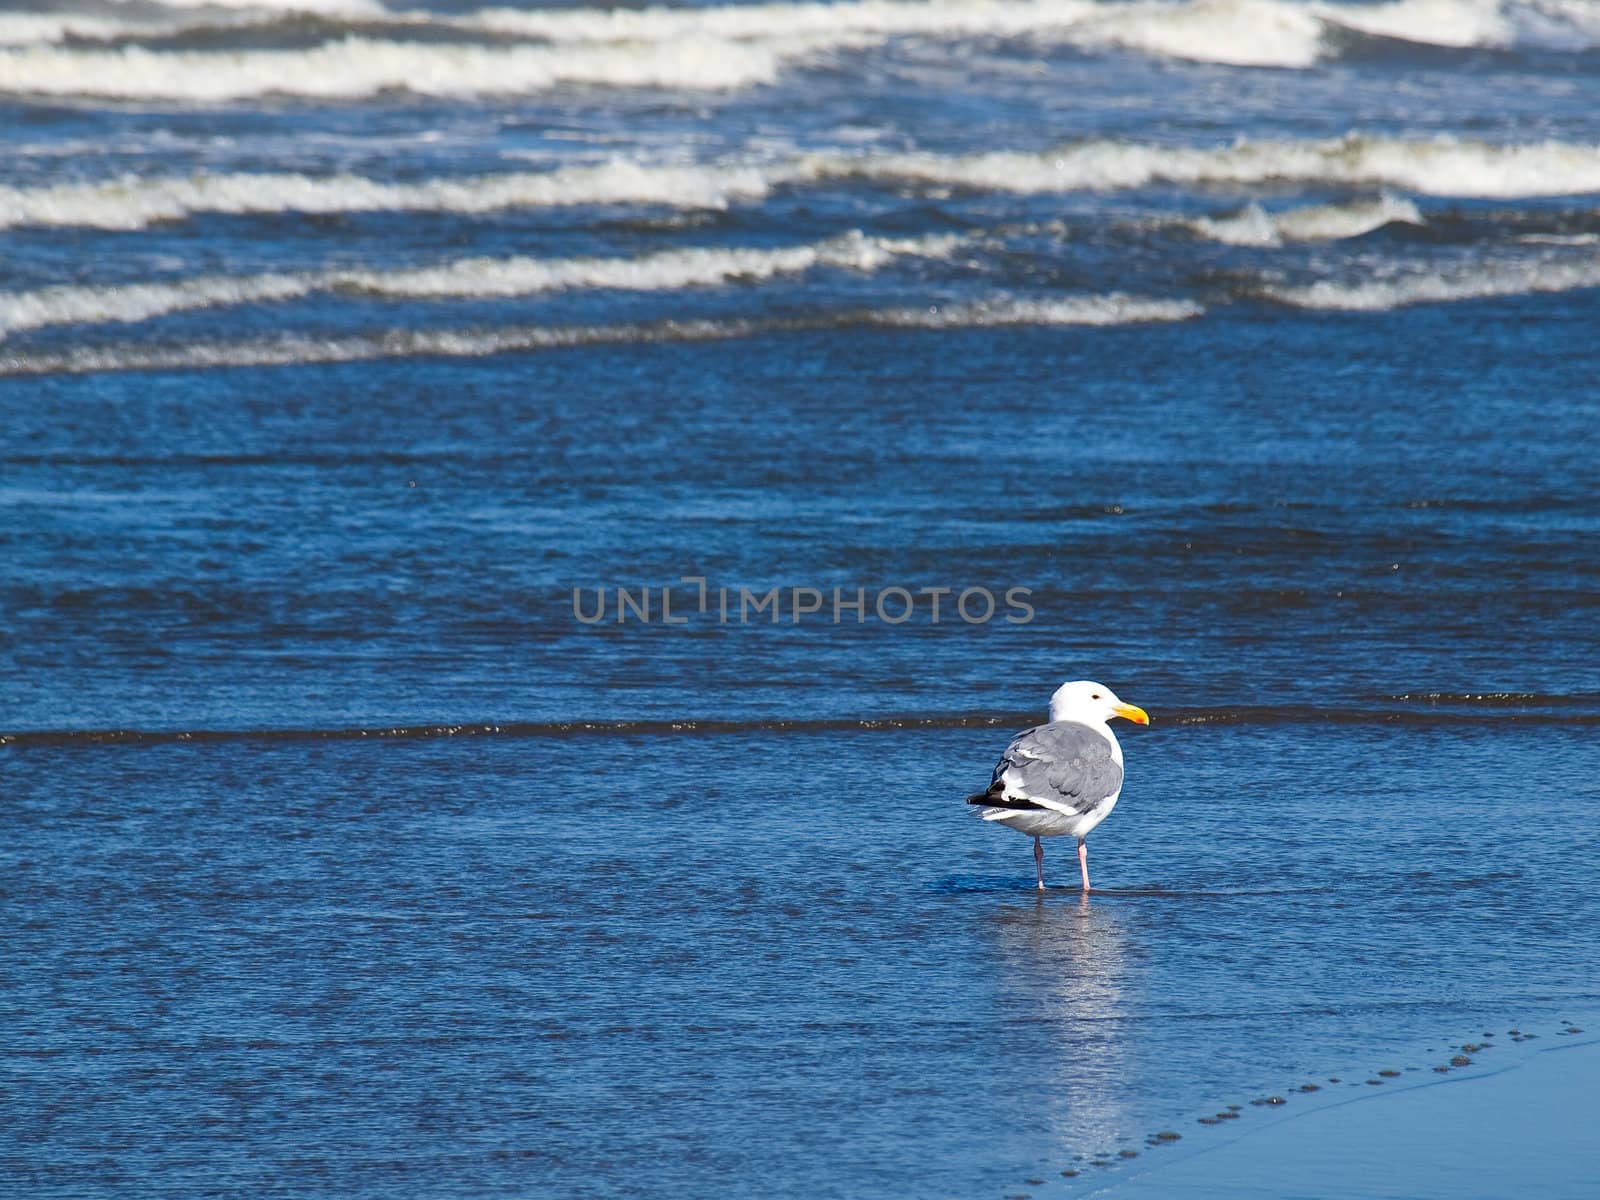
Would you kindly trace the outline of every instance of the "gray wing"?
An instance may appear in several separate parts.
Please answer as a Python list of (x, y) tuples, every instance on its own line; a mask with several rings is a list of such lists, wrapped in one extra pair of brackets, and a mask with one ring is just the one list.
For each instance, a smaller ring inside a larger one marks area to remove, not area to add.
[[(998, 761), (984, 802), (1001, 807), (1036, 807), (1076, 814), (1089, 814), (1121, 789), (1124, 769), (1113, 757), (1111, 743), (1093, 728), (1072, 722), (1057, 722), (1030, 728), (1015, 737)], [(1018, 806), (1017, 801), (1031, 802)]]

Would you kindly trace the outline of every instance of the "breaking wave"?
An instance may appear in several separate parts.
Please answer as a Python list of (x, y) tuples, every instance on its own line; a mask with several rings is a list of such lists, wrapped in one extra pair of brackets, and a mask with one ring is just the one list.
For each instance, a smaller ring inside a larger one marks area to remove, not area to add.
[(1115, 293), (1101, 295), (1056, 297), (1047, 299), (1006, 297), (964, 304), (881, 310), (856, 315), (851, 324), (933, 329), (1017, 325), (1068, 325), (1101, 326), (1181, 321), (1201, 315), (1205, 309), (1191, 301), (1142, 298)]
[(1600, 14), (1583, 0), (1393, 0), (1387, 3), (1310, 3), (1294, 0), (858, 0), (854, 2), (734, 5), (697, 8), (481, 10), (460, 20), (463, 26), (560, 42), (658, 42), (706, 36), (743, 40), (803, 37), (845, 45), (860, 39), (910, 35), (945, 38), (1030, 36), (1082, 46), (1119, 46), (1160, 56), (1221, 63), (1297, 67), (1338, 53), (1325, 34), (1342, 31), (1433, 46), (1502, 48), (1529, 44), (1559, 49), (1587, 49), (1600, 40)]
[(1385, 195), (1376, 199), (1358, 200), (1340, 204), (1316, 205), (1270, 212), (1255, 203), (1230, 216), (1199, 219), (1188, 223), (1190, 228), (1203, 236), (1232, 245), (1275, 246), (1294, 241), (1327, 241), (1358, 237), (1394, 222), (1422, 225), (1425, 221), (1415, 205), (1406, 199)]
[[(1350, 38), (1382, 38), (1445, 47), (1591, 49), (1600, 39), (1600, 15), (1574, 0), (1396, 0), (1381, 4), (1318, 3), (1293, 0), (856, 0), (850, 2), (593, 9), (487, 9), (456, 15), (393, 11), (362, 0), (304, 0), (282, 6), (229, 0), (225, 22), (235, 33), (301, 10), (336, 19), (328, 29), (342, 38), (308, 49), (150, 50), (132, 44), (103, 48), (62, 47), (67, 38), (149, 37), (219, 20), (212, 5), (179, 6), (176, 22), (16, 13), (0, 18), (0, 77), (12, 93), (218, 102), (267, 95), (355, 99), (398, 88), (440, 97), (535, 92), (564, 84), (721, 90), (773, 82), (784, 67), (828, 52), (869, 47), (902, 35), (946, 40), (1023, 37), (1090, 50), (1119, 49), (1166, 58), (1255, 67), (1303, 68), (1342, 54)], [(392, 39), (412, 28), (484, 39), (527, 38), (526, 45), (450, 44)]]
[(818, 45), (845, 45), (868, 39), (908, 35), (947, 37), (1002, 37), (1069, 29), (1101, 12), (1104, 7), (1093, 0), (858, 0), (842, 3), (777, 3), (699, 7), (524, 9), (490, 8), (460, 19), (466, 27), (566, 43), (624, 42), (639, 43), (672, 42), (707, 36), (736, 41), (814, 38)]
[(146, 28), (108, 17), (72, 14), (2, 12), (0, 16), (0, 46), (23, 45), (60, 42), (72, 38), (107, 40)]
[(1318, 281), (1307, 285), (1263, 288), (1262, 294), (1273, 300), (1296, 307), (1316, 310), (1383, 311), (1417, 304), (1451, 302), (1494, 297), (1560, 292), (1600, 287), (1600, 259), (1571, 262), (1536, 261), (1493, 263), (1445, 271), (1416, 265), (1387, 267), (1383, 278), (1352, 282)]
[(482, 330), (395, 330), (337, 338), (292, 336), (170, 346), (135, 345), (74, 348), (68, 351), (0, 355), (0, 376), (291, 365), (418, 357), (482, 357), (509, 352), (611, 344), (722, 341), (767, 334), (857, 327), (948, 329), (1028, 325), (1103, 326), (1179, 321), (1202, 315), (1204, 309), (1191, 302), (1141, 298), (1115, 293), (1034, 299), (1003, 297), (962, 305), (858, 310), (811, 316), (763, 319), (683, 320), (592, 326), (516, 326)]
[[(184, 12), (191, 10), (235, 10), (256, 16), (278, 13), (294, 15), (308, 13), (359, 16), (388, 17), (392, 11), (379, 0), (151, 0), (150, 7)], [(124, 0), (113, 0), (120, 4)]]
[(1111, 141), (1090, 141), (1039, 154), (1004, 151), (965, 156), (941, 156), (923, 153), (811, 160), (814, 175), (855, 175), (984, 190), (1036, 193), (1134, 188), (1153, 184), (1198, 185), (1334, 184), (1348, 186), (1392, 187), (1426, 195), (1498, 198), (1568, 195), (1600, 191), (1600, 145), (1556, 142), (1501, 144), (1445, 137), (1423, 140), (1372, 137), (1354, 133), (1324, 141), (1242, 140), (1226, 147), (1176, 147)]
[(0, 187), (0, 228), (22, 226), (79, 226), (113, 230), (137, 230), (158, 222), (181, 220), (199, 213), (246, 214), (302, 213), (324, 214), (371, 211), (434, 211), (470, 214), (515, 208), (613, 204), (647, 204), (686, 208), (723, 209), (733, 201), (762, 199), (771, 187), (770, 173), (751, 167), (644, 165), (620, 159), (601, 164), (564, 167), (549, 171), (434, 179), (411, 183), (392, 183), (349, 174), (321, 177), (294, 173), (194, 175), (190, 177), (143, 179), (131, 175), (103, 181), (32, 188)]
[(1126, 49), (1161, 57), (1250, 66), (1304, 67), (1313, 64), (1324, 51), (1324, 32), (1330, 22), (1337, 24), (1338, 6), (1311, 6), (1288, 0), (1124, 0), (1113, 4), (1087, 0), (935, 0), (923, 3), (860, 0), (854, 3), (769, 4), (677, 9), (533, 10), (488, 9), (465, 19), (464, 24), (486, 30), (567, 43), (633, 42), (656, 43), (710, 36), (744, 42), (806, 37), (817, 48), (843, 48), (905, 35), (944, 39), (1021, 36), (1088, 49)]
[(322, 292), (345, 291), (383, 298), (499, 298), (570, 289), (668, 290), (755, 281), (827, 266), (871, 272), (902, 255), (943, 256), (958, 239), (948, 235), (919, 239), (870, 238), (855, 232), (820, 243), (772, 249), (742, 248), (696, 248), (669, 250), (630, 258), (535, 259), (526, 257), (461, 259), (434, 266), (381, 271), (347, 270), (181, 278), (174, 281), (112, 285), (66, 285), (0, 295), (0, 335), (64, 324), (137, 322), (180, 311), (283, 301)]
[[(996, 152), (961, 157), (921, 153), (862, 155), (822, 154), (769, 163), (648, 164), (622, 159), (556, 169), (393, 183), (350, 174), (332, 175), (224, 173), (176, 178), (133, 177), (36, 187), (0, 187), (0, 226), (76, 226), (129, 231), (198, 214), (336, 213), (391, 210), (481, 213), (504, 209), (598, 204), (643, 204), (710, 209), (763, 199), (776, 188), (855, 180), (905, 187), (932, 186), (1025, 193), (1123, 189), (1165, 184), (1232, 187), (1321, 185), (1394, 188), (1431, 196), (1517, 198), (1600, 192), (1600, 145), (1556, 142), (1501, 144), (1440, 138), (1427, 141), (1350, 136), (1314, 141), (1242, 141), (1223, 147), (1174, 147), (1106, 140), (1086, 142), (1044, 153)], [(1389, 197), (1277, 213), (1251, 212), (1195, 225), (1206, 236), (1252, 244), (1351, 237), (1391, 221), (1421, 221), (1413, 205), (1401, 197)]]
[(568, 46), (445, 44), (391, 41), (352, 36), (303, 50), (155, 51), (139, 46), (88, 50), (35, 46), (0, 50), (0, 86), (7, 92), (31, 95), (220, 102), (275, 95), (330, 100), (355, 100), (394, 90), (439, 97), (533, 93), (567, 85), (708, 90), (722, 90), (775, 81), (786, 58), (809, 52), (807, 44), (738, 43), (706, 38), (634, 46), (607, 44)]
[(1396, 0), (1375, 5), (1352, 4), (1324, 5), (1317, 10), (1335, 26), (1364, 34), (1420, 44), (1460, 48), (1505, 48), (1533, 46), (1551, 49), (1582, 50), (1593, 48), (1600, 39), (1600, 10), (1589, 0)]

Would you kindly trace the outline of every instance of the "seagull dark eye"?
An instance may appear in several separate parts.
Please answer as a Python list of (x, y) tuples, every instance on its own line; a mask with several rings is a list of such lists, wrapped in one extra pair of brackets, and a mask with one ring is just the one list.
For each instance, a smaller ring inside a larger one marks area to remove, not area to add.
[(1099, 693), (1094, 693), (1091, 698), (1098, 701), (1101, 697)]

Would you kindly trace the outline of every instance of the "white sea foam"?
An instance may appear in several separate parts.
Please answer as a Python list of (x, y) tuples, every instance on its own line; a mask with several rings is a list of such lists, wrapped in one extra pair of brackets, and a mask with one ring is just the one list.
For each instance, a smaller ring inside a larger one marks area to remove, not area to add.
[(628, 203), (722, 210), (732, 202), (763, 198), (770, 187), (769, 174), (753, 167), (709, 167), (641, 164), (619, 159), (600, 164), (573, 166), (545, 172), (524, 172), (394, 183), (347, 174), (319, 178), (295, 173), (261, 174), (198, 174), (190, 177), (147, 179), (129, 175), (111, 180), (34, 188), (0, 187), (0, 228), (19, 226), (82, 226), (113, 230), (138, 230), (155, 222), (185, 219), (195, 213), (262, 214), (289, 212), (320, 214), (365, 211), (429, 211), (481, 213), (499, 209)]
[(389, 19), (393, 11), (377, 0), (151, 0), (151, 4), (168, 9), (185, 10), (232, 9), (258, 14), (283, 13), (291, 14), (308, 13), (382, 18)]
[(1339, 53), (1327, 34), (1344, 31), (1437, 46), (1499, 48), (1530, 44), (1573, 50), (1590, 48), (1600, 34), (1600, 19), (1575, 7), (1556, 7), (1562, 0), (1393, 0), (1388, 3), (1302, 3), (1297, 0), (1189, 0), (1177, 3), (1154, 0), (1134, 0), (1128, 3), (1102, 5), (1073, 32), (1072, 40), (1080, 44), (1102, 43), (1122, 46), (1163, 57), (1250, 66), (1305, 68)]
[(785, 59), (809, 52), (806, 43), (767, 44), (700, 38), (644, 45), (601, 44), (578, 46), (431, 44), (349, 37), (304, 50), (154, 51), (140, 46), (85, 50), (43, 45), (0, 49), (0, 89), (14, 94), (218, 102), (273, 95), (323, 99), (359, 99), (393, 89), (446, 97), (540, 92), (563, 85), (588, 84), (617, 87), (719, 90), (775, 81)]
[(864, 323), (937, 329), (944, 328), (1031, 325), (1102, 326), (1181, 321), (1197, 317), (1205, 311), (1200, 305), (1184, 300), (1162, 300), (1113, 293), (1101, 295), (1078, 295), (1047, 298), (999, 297), (979, 302), (877, 311), (864, 317)]
[[(538, 172), (439, 178), (397, 184), (349, 174), (319, 177), (300, 174), (200, 174), (178, 178), (119, 177), (109, 180), (38, 187), (0, 187), (0, 228), (33, 225), (131, 230), (200, 213), (332, 213), (393, 210), (481, 213), (500, 209), (619, 203), (714, 209), (765, 198), (774, 188), (849, 179), (1023, 193), (1118, 189), (1165, 183), (1194, 186), (1326, 185), (1398, 188), (1424, 195), (1505, 198), (1600, 192), (1600, 145), (1556, 142), (1508, 145), (1446, 139), (1419, 141), (1350, 136), (1334, 140), (1242, 142), (1223, 147), (1178, 147), (1104, 141), (1083, 143), (1043, 155), (1002, 151), (970, 156), (919, 154), (826, 154), (766, 163), (650, 164), (621, 159)], [(1206, 236), (1251, 243), (1350, 237), (1391, 221), (1421, 221), (1413, 205), (1399, 197), (1267, 214), (1246, 209), (1238, 218), (1215, 219), (1195, 225)]]
[(1006, 297), (958, 305), (911, 309), (858, 310), (796, 318), (677, 320), (650, 323), (589, 326), (516, 326), (482, 330), (395, 330), (337, 338), (291, 336), (212, 343), (192, 342), (180, 346), (118, 345), (78, 348), (63, 352), (0, 354), (0, 376), (109, 371), (286, 365), (428, 356), (477, 357), (516, 351), (616, 343), (729, 340), (764, 333), (791, 332), (853, 326), (942, 329), (998, 327), (1020, 325), (1105, 326), (1186, 320), (1205, 311), (1195, 304), (1111, 294), (1034, 299)]
[(1392, 223), (1419, 225), (1426, 223), (1415, 204), (1406, 199), (1385, 194), (1375, 199), (1359, 200), (1338, 204), (1306, 206), (1275, 213), (1272, 220), (1281, 239), (1291, 241), (1339, 240), (1359, 236)]
[(81, 348), (63, 352), (0, 354), (0, 376), (70, 373), (292, 365), (430, 356), (479, 357), (503, 352), (611, 342), (666, 340), (715, 340), (742, 336), (748, 331), (744, 322), (674, 322), (657, 327), (634, 326), (553, 328), (521, 327), (484, 331), (392, 330), (374, 334), (334, 338), (292, 336), (207, 343), (194, 342), (179, 346), (117, 345)]
[[(710, 40), (766, 43), (801, 42), (818, 50), (872, 44), (887, 37), (910, 35), (948, 38), (1009, 36), (1070, 30), (1102, 9), (1094, 0), (858, 0), (689, 7), (527, 9), (489, 8), (457, 16), (389, 11), (361, 0), (311, 0), (271, 5), (245, 0), (227, 0), (230, 23), (267, 21), (284, 12), (303, 10), (350, 17), (356, 29), (365, 20), (534, 39), (564, 45), (624, 44), (642, 47)], [(182, 15), (173, 13), (169, 21), (17, 14), (11, 26), (0, 16), (0, 42), (55, 42), (75, 33), (88, 37), (137, 36), (181, 27)], [(217, 21), (213, 5), (200, 0), (187, 6), (205, 12), (188, 23)]]
[(1245, 66), (1304, 68), (1321, 58), (1324, 24), (1310, 7), (1281, 0), (1191, 0), (1187, 3), (1164, 3), (1157, 0), (1139, 0), (1133, 3), (1103, 6), (1080, 26), (1071, 40), (1079, 44), (1119, 46), (1162, 57)]
[(1519, 243), (1570, 246), (1600, 245), (1600, 234), (1590, 232), (1570, 234), (1529, 234), (1521, 235), (1513, 239)]
[(113, 18), (63, 13), (3, 12), (0, 16), (0, 45), (23, 45), (64, 41), (69, 37), (103, 39), (152, 28)]
[(1525, 42), (1580, 49), (1600, 38), (1600, 14), (1591, 0), (1389, 0), (1385, 3), (1307, 2), (1300, 0), (848, 0), (837, 4), (812, 2), (641, 9), (485, 9), (457, 20), (461, 26), (564, 42), (650, 42), (709, 36), (740, 40), (810, 38), (819, 40), (912, 35), (943, 38), (1033, 36), (1085, 46), (1113, 45), (1173, 58), (1252, 65), (1303, 67), (1328, 54), (1325, 36), (1330, 27), (1432, 45), (1500, 47)]
[(1481, 298), (1557, 292), (1600, 287), (1600, 260), (1591, 258), (1574, 261), (1533, 260), (1500, 262), (1443, 270), (1422, 265), (1393, 265), (1379, 278), (1348, 282), (1325, 280), (1302, 286), (1265, 288), (1263, 294), (1279, 302), (1303, 308), (1325, 310), (1382, 311), (1418, 304), (1460, 301)]
[(1376, 199), (1365, 199), (1336, 204), (1313, 205), (1270, 213), (1254, 202), (1237, 213), (1225, 217), (1201, 218), (1187, 224), (1203, 236), (1234, 245), (1274, 246), (1293, 241), (1328, 241), (1357, 237), (1394, 222), (1419, 225), (1424, 223), (1422, 215), (1411, 201), (1386, 194)]
[(1505, 45), (1514, 40), (1514, 27), (1504, 4), (1497, 0), (1396, 0), (1392, 3), (1373, 5), (1323, 5), (1318, 8), (1332, 22), (1358, 32), (1421, 43), (1456, 47), (1479, 46), (1491, 47)]
[(0, 12), (0, 45), (39, 45), (74, 39), (101, 40), (170, 36), (200, 27), (224, 26), (235, 29), (271, 23), (289, 16), (313, 14), (332, 19), (425, 24), (428, 18), (392, 13), (376, 0), (165, 0), (161, 3), (141, 3), (122, 14), (106, 7), (92, 12)]
[(1571, 44), (1593, 45), (1600, 41), (1600, 5), (1593, 0), (1529, 0), (1520, 9), (1520, 20), (1523, 25), (1533, 31), (1545, 33), (1546, 39)]
[(1591, 0), (1394, 0), (1381, 4), (1321, 3), (1314, 10), (1331, 25), (1366, 34), (1436, 46), (1498, 48), (1537, 46), (1552, 49), (1585, 50), (1600, 42), (1600, 7)]
[[(226, 0), (229, 23), (256, 23), (287, 11), (312, 10), (347, 20), (354, 35), (376, 22), (541, 40), (545, 46), (446, 45), (357, 36), (312, 49), (148, 52), (136, 47), (107, 50), (77, 49), (0, 61), (5, 90), (38, 94), (219, 101), (269, 94), (355, 98), (402, 86), (434, 95), (521, 93), (577, 82), (624, 87), (729, 88), (769, 82), (793, 61), (907, 35), (948, 40), (1017, 36), (1086, 48), (1121, 48), (1161, 57), (1251, 66), (1305, 68), (1339, 51), (1327, 33), (1342, 30), (1440, 45), (1498, 47), (1530, 43), (1580, 50), (1600, 41), (1600, 16), (1579, 0), (1393, 0), (1382, 4), (1257, 0), (866, 0), (636, 9), (486, 9), (457, 16), (389, 11), (368, 0)], [(15, 14), (0, 19), (0, 41), (45, 52), (68, 36), (140, 36), (218, 20), (214, 6), (197, 5), (164, 25), (151, 19)]]
[(390, 297), (500, 297), (569, 289), (672, 290), (760, 280), (828, 265), (871, 273), (901, 255), (941, 257), (958, 241), (950, 236), (916, 239), (883, 239), (853, 234), (823, 242), (777, 249), (697, 248), (664, 251), (635, 258), (546, 260), (525, 258), (459, 260), (442, 266), (384, 272), (348, 272), (335, 275), (332, 286), (355, 288)]
[(1090, 0), (856, 0), (842, 3), (776, 3), (703, 7), (578, 9), (487, 9), (461, 19), (465, 26), (562, 42), (664, 42), (707, 36), (733, 40), (815, 39), (818, 44), (851, 44), (863, 37), (873, 39), (901, 35), (953, 37), (1004, 36), (1068, 29), (1093, 16), (1101, 6)]
[(1392, 187), (1427, 195), (1502, 198), (1579, 194), (1600, 191), (1600, 145), (1554, 142), (1504, 145), (1442, 137), (1431, 140), (1389, 139), (1352, 134), (1341, 138), (1312, 141), (1240, 141), (1225, 147), (1178, 147), (1096, 140), (1041, 154), (1000, 151), (968, 156), (943, 156), (921, 153), (857, 157), (818, 156), (804, 162), (801, 173), (816, 177), (851, 175), (984, 190), (1035, 193), (1120, 189), (1157, 184), (1198, 185), (1327, 184)]
[(960, 240), (949, 235), (918, 239), (870, 238), (854, 233), (816, 243), (780, 248), (690, 248), (664, 251), (632, 258), (537, 259), (524, 257), (459, 259), (436, 266), (385, 271), (355, 270), (190, 277), (169, 281), (113, 285), (69, 285), (0, 294), (0, 335), (62, 324), (131, 323), (181, 311), (283, 301), (318, 293), (341, 291), (388, 298), (496, 298), (575, 289), (670, 290), (757, 281), (825, 266), (873, 272), (900, 256), (943, 257)]

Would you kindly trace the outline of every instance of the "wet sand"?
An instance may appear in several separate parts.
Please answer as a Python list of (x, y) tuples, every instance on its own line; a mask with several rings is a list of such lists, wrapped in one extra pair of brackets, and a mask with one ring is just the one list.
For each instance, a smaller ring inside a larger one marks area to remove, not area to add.
[(1545, 1200), (1585, 1200), (1600, 1195), (1600, 1138), (1596, 1137), (1595, 1079), (1600, 1075), (1600, 1041), (1540, 1049), (1491, 1074), (1463, 1074), (1418, 1087), (1362, 1095), (1347, 1102), (1312, 1110), (1184, 1158), (1151, 1163), (1140, 1174), (1107, 1183), (1090, 1194), (1122, 1200), (1285, 1200), (1500, 1200), (1533, 1195)]

